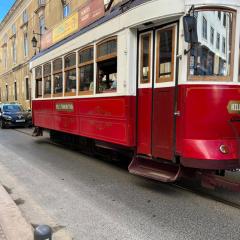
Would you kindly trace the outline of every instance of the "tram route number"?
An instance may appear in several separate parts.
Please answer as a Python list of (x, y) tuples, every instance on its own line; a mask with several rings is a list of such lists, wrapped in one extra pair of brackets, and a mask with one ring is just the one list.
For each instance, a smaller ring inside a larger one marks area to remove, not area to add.
[(73, 103), (57, 103), (56, 106), (56, 110), (58, 111), (62, 111), (73, 112), (74, 111), (74, 107)]
[(229, 113), (232, 114), (240, 114), (240, 101), (229, 101), (227, 108)]

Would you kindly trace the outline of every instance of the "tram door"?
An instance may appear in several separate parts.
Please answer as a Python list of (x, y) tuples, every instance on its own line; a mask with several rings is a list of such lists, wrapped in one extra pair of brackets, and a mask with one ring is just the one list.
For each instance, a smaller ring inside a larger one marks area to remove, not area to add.
[(159, 29), (139, 34), (139, 46), (138, 97), (137, 146), (137, 153), (150, 156), (156, 158), (160, 158), (169, 160), (173, 160), (174, 148), (174, 105), (176, 57), (176, 25), (170, 25)]

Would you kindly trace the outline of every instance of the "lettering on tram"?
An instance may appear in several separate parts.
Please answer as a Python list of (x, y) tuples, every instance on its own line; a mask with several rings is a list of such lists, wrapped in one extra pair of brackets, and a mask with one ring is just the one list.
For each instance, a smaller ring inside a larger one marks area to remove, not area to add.
[(76, 94), (76, 86), (77, 88), (76, 81), (76, 53), (71, 53), (71, 54), (65, 57), (65, 66), (64, 64), (65, 70), (65, 94), (63, 95), (68, 96), (75, 96)]
[(80, 95), (87, 94), (93, 94), (94, 88), (94, 60), (93, 55), (94, 57), (94, 51), (93, 46), (91, 46), (79, 51), (79, 93)]
[(48, 63), (43, 66), (44, 80), (44, 98), (47, 98), (51, 97), (51, 63)]
[(59, 111), (64, 111), (73, 112), (74, 111), (74, 107), (73, 103), (57, 103), (56, 106), (56, 110)]
[(106, 40), (103, 42), (98, 44), (97, 47), (97, 93), (102, 93), (113, 92), (117, 91), (117, 40), (118, 39), (114, 38), (112, 39)]
[(189, 80), (194, 80), (231, 81), (233, 73), (231, 70), (231, 65), (233, 61), (234, 53), (233, 55), (234, 41), (233, 28), (235, 25), (235, 13), (225, 10), (207, 10), (204, 9), (200, 10), (195, 10), (194, 15), (197, 21), (198, 37), (199, 43), (194, 45), (190, 52), (189, 63)]
[(53, 97), (61, 97), (63, 94), (63, 75), (62, 68), (63, 66), (62, 61), (63, 63), (62, 58), (60, 58), (53, 61)]
[(240, 101), (230, 101), (228, 104), (227, 108), (229, 113), (234, 114), (240, 114)]
[(36, 98), (41, 98), (42, 96), (42, 67), (40, 66), (41, 67), (37, 67), (35, 71), (36, 85), (36, 91), (35, 95), (36, 93)]

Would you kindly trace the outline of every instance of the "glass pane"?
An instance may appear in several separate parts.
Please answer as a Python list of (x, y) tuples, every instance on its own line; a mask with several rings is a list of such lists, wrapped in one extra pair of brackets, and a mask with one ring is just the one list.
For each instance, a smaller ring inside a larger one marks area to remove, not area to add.
[[(189, 66), (189, 70), (190, 76), (230, 76), (231, 57), (232, 39), (233, 31), (232, 27), (233, 23), (233, 14), (229, 12), (219, 11), (198, 11), (198, 14), (196, 16), (197, 20), (199, 44), (198, 46), (194, 46), (193, 49), (190, 53)], [(202, 26), (203, 31), (201, 35), (201, 26), (202, 22), (206, 26)], [(207, 37), (208, 34), (207, 31), (211, 32), (210, 33), (210, 38)]]
[(45, 64), (43, 68), (44, 76), (49, 75), (51, 75), (51, 64)]
[(172, 74), (172, 62), (173, 64), (172, 54), (174, 49), (173, 48), (173, 29), (168, 29), (164, 30), (161, 30), (158, 35), (158, 44), (159, 48), (158, 49), (158, 79), (161, 78), (164, 80), (164, 78), (170, 78)]
[(97, 72), (97, 93), (112, 92), (118, 91), (117, 90), (117, 58), (113, 58), (105, 61), (99, 62), (98, 61), (97, 67), (98, 71)]
[(70, 93), (74, 95), (75, 95), (76, 91), (76, 71), (74, 68), (73, 70), (67, 71), (65, 72), (66, 76), (65, 74), (66, 83), (65, 90), (66, 93)]
[(118, 40), (114, 39), (103, 43), (98, 46), (98, 57), (103, 57), (103, 56), (112, 54), (116, 54), (117, 50), (117, 41)]
[(85, 50), (84, 50), (79, 53), (79, 62), (80, 64), (85, 62), (92, 61), (93, 59), (93, 48), (89, 48)]
[(35, 72), (36, 77), (35, 75), (36, 78), (41, 78), (42, 76), (42, 67), (37, 67), (35, 71)]
[(44, 94), (45, 96), (51, 94), (51, 76), (47, 76), (49, 77), (45, 77), (44, 80)]
[(36, 98), (42, 97), (42, 81), (43, 80), (40, 79), (36, 80)]
[(55, 74), (53, 75), (54, 79), (53, 93), (56, 94), (61, 95), (63, 91), (63, 77), (62, 73), (58, 73), (60, 74)]
[(62, 71), (62, 59), (58, 59), (54, 61), (53, 64), (53, 70), (54, 72), (58, 71)]
[(91, 64), (88, 64), (90, 65), (86, 65), (82, 67), (80, 67), (80, 91), (93, 91), (94, 84), (93, 83), (94, 80), (93, 75), (93, 66), (95, 65)]
[(151, 35), (149, 34), (142, 36), (141, 57), (141, 83), (146, 83), (150, 82), (150, 66), (151, 52)]
[(76, 65), (76, 54), (74, 53), (66, 57), (65, 58), (65, 68), (72, 67)]

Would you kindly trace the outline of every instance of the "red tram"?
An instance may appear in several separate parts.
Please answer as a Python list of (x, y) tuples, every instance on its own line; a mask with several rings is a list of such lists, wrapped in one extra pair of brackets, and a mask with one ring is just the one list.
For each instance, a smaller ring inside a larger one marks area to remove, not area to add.
[(182, 177), (199, 177), (204, 185), (210, 187), (221, 186), (240, 191), (240, 184), (226, 179), (222, 176), (225, 170), (235, 170), (240, 168), (240, 53), (240, 2), (236, 0), (223, 0), (218, 6), (214, 0), (176, 0), (171, 4), (166, 0), (137, 0), (121, 2), (111, 9), (105, 12), (103, 16), (94, 22), (56, 44), (53, 44), (32, 58), (31, 66), (33, 78), (33, 119), (37, 135), (41, 134), (42, 129), (48, 129), (53, 140), (60, 138), (66, 141), (75, 141), (85, 148), (99, 147), (130, 152), (133, 159), (129, 167), (131, 173), (166, 182), (175, 181)]

